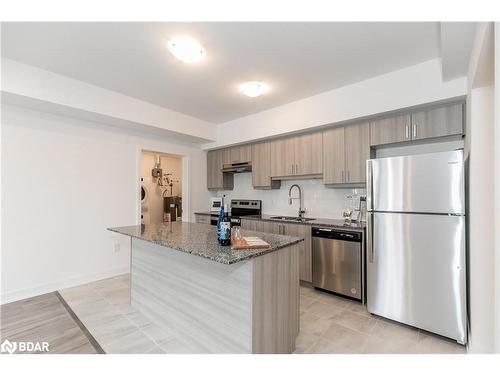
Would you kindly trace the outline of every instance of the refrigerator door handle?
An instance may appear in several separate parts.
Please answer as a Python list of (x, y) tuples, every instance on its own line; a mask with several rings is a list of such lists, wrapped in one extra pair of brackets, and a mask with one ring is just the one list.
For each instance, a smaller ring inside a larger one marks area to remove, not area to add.
[(367, 185), (367, 196), (366, 200), (367, 210), (370, 211), (373, 209), (373, 177), (372, 160), (367, 160), (367, 179), (366, 177)]
[(367, 234), (367, 247), (368, 259), (369, 263), (373, 263), (374, 259), (374, 255), (373, 236), (373, 213), (369, 212), (368, 211), (367, 218), (367, 224), (366, 228)]

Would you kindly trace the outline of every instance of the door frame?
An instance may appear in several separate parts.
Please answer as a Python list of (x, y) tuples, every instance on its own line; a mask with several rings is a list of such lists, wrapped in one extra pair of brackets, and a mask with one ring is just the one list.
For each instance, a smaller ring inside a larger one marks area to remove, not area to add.
[(136, 149), (136, 213), (136, 226), (141, 224), (141, 164), (142, 152), (148, 152), (157, 153), (181, 158), (182, 164), (181, 168), (182, 172), (181, 180), (182, 182), (182, 221), (188, 222), (191, 214), (190, 207), (190, 191), (189, 187), (190, 185), (189, 174), (191, 163), (191, 159), (189, 155), (177, 153), (173, 153), (168, 150), (169, 146), (161, 147), (154, 147), (154, 148), (143, 146), (138, 146)]

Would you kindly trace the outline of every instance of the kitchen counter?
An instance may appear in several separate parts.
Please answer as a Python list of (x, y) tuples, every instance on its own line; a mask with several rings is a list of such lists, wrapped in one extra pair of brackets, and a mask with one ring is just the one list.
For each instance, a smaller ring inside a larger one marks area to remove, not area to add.
[[(271, 219), (271, 217), (281, 215), (252, 215), (248, 216), (244, 216), (243, 219), (256, 220), (267, 221), (287, 223), (291, 223), (321, 227), (319, 226), (332, 227), (354, 230), (363, 230), (366, 226), (366, 222), (357, 223), (353, 223), (347, 224), (341, 219), (316, 218), (312, 220), (302, 222), (291, 220), (281, 220)], [(209, 215), (214, 214), (207, 211), (202, 211), (200, 212), (195, 212), (195, 214), (202, 215)]]
[(229, 246), (220, 246), (217, 241), (215, 227), (204, 224), (191, 223), (187, 222), (173, 222), (167, 223), (129, 226), (114, 228), (108, 230), (162, 246), (167, 251), (171, 249), (180, 251), (205, 258), (220, 263), (227, 264), (231, 264), (266, 254), (297, 243), (304, 240), (301, 238), (244, 230), (241, 231), (243, 236), (253, 236), (260, 237), (272, 246), (268, 249), (242, 250), (231, 250)]
[(299, 330), (299, 260), (300, 244), (304, 238), (241, 230), (244, 236), (258, 236), (270, 244), (271, 249), (241, 250), (232, 250), (228, 247), (219, 246), (216, 240), (216, 229), (212, 225), (184, 222), (167, 223), (110, 228), (108, 230), (131, 237), (131, 306), (170, 333), (194, 353), (292, 353), (295, 349), (295, 343)]

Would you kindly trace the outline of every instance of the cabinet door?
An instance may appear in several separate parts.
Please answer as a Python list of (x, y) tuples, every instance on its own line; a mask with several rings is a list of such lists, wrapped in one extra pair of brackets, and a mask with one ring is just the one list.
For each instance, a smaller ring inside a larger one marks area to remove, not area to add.
[(198, 223), (206, 224), (210, 224), (210, 217), (209, 215), (205, 215), (195, 214), (195, 222)]
[(216, 188), (217, 180), (216, 172), (217, 166), (217, 152), (215, 151), (208, 151), (207, 154), (207, 187), (208, 189), (212, 189)]
[(281, 223), (266, 221), (261, 221), (262, 225), (262, 231), (268, 233), (279, 234), (283, 234), (284, 230), (283, 224)]
[(322, 141), (323, 132), (315, 132), (317, 133), (306, 134), (293, 137), (294, 145), (294, 160), (293, 175), (304, 175), (321, 174), (323, 170), (322, 151), (323, 144)]
[(241, 219), (241, 227), (242, 229), (256, 231), (256, 224), (259, 222), (254, 220)]
[(370, 157), (369, 130), (369, 123), (362, 123), (360, 124), (353, 125), (345, 127), (344, 139), (345, 137), (345, 183), (366, 183), (366, 162)]
[(291, 138), (285, 138), (271, 141), (271, 177), (281, 177), (292, 176), (295, 168), (294, 151), (294, 141), (293, 137)]
[(240, 146), (240, 162), (252, 162), (252, 145), (248, 144), (250, 145), (244, 145)]
[(243, 145), (241, 146), (235, 146), (230, 148), (229, 151), (230, 163), (250, 162), (252, 159), (251, 157), (252, 153), (251, 149), (251, 145)]
[(251, 149), (252, 153), (251, 157), (252, 163), (252, 184), (254, 188), (280, 188), (280, 181), (273, 181), (271, 178), (271, 146), (270, 142), (262, 142), (251, 145)]
[(411, 130), (412, 135), (412, 139), (422, 139), (452, 135), (463, 134), (463, 103), (416, 112), (413, 114), (413, 118)]
[(226, 189), (230, 190), (233, 189), (233, 175), (226, 173), (223, 174), (221, 170), (224, 164), (229, 163), (229, 153), (228, 149), (221, 149), (219, 150), (212, 150), (207, 152), (207, 188), (213, 190), (217, 190)]
[(402, 115), (370, 121), (370, 145), (374, 146), (377, 145), (387, 144), (405, 141), (411, 139), (410, 128), (410, 115)]
[(337, 184), (345, 182), (345, 162), (344, 131), (344, 127), (336, 127), (323, 132), (323, 178), (324, 184)]
[(293, 224), (285, 223), (285, 234), (292, 236), (301, 237), (305, 240), (299, 244), (299, 274), (300, 280), (312, 282), (312, 237), (311, 228), (309, 225)]

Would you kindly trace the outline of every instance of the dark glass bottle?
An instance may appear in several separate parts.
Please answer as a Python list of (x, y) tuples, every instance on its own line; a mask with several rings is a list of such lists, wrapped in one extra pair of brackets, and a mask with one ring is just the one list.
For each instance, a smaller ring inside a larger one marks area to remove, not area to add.
[(220, 223), (220, 236), (219, 241), (220, 245), (225, 246), (227, 246), (231, 245), (231, 221), (227, 211), (227, 207), (224, 207), (225, 214), (224, 215)]
[(221, 242), (220, 241), (220, 225), (224, 216), (225, 209), (224, 211), (224, 205), (222, 205), (219, 212), (219, 216), (217, 222), (217, 241)]

